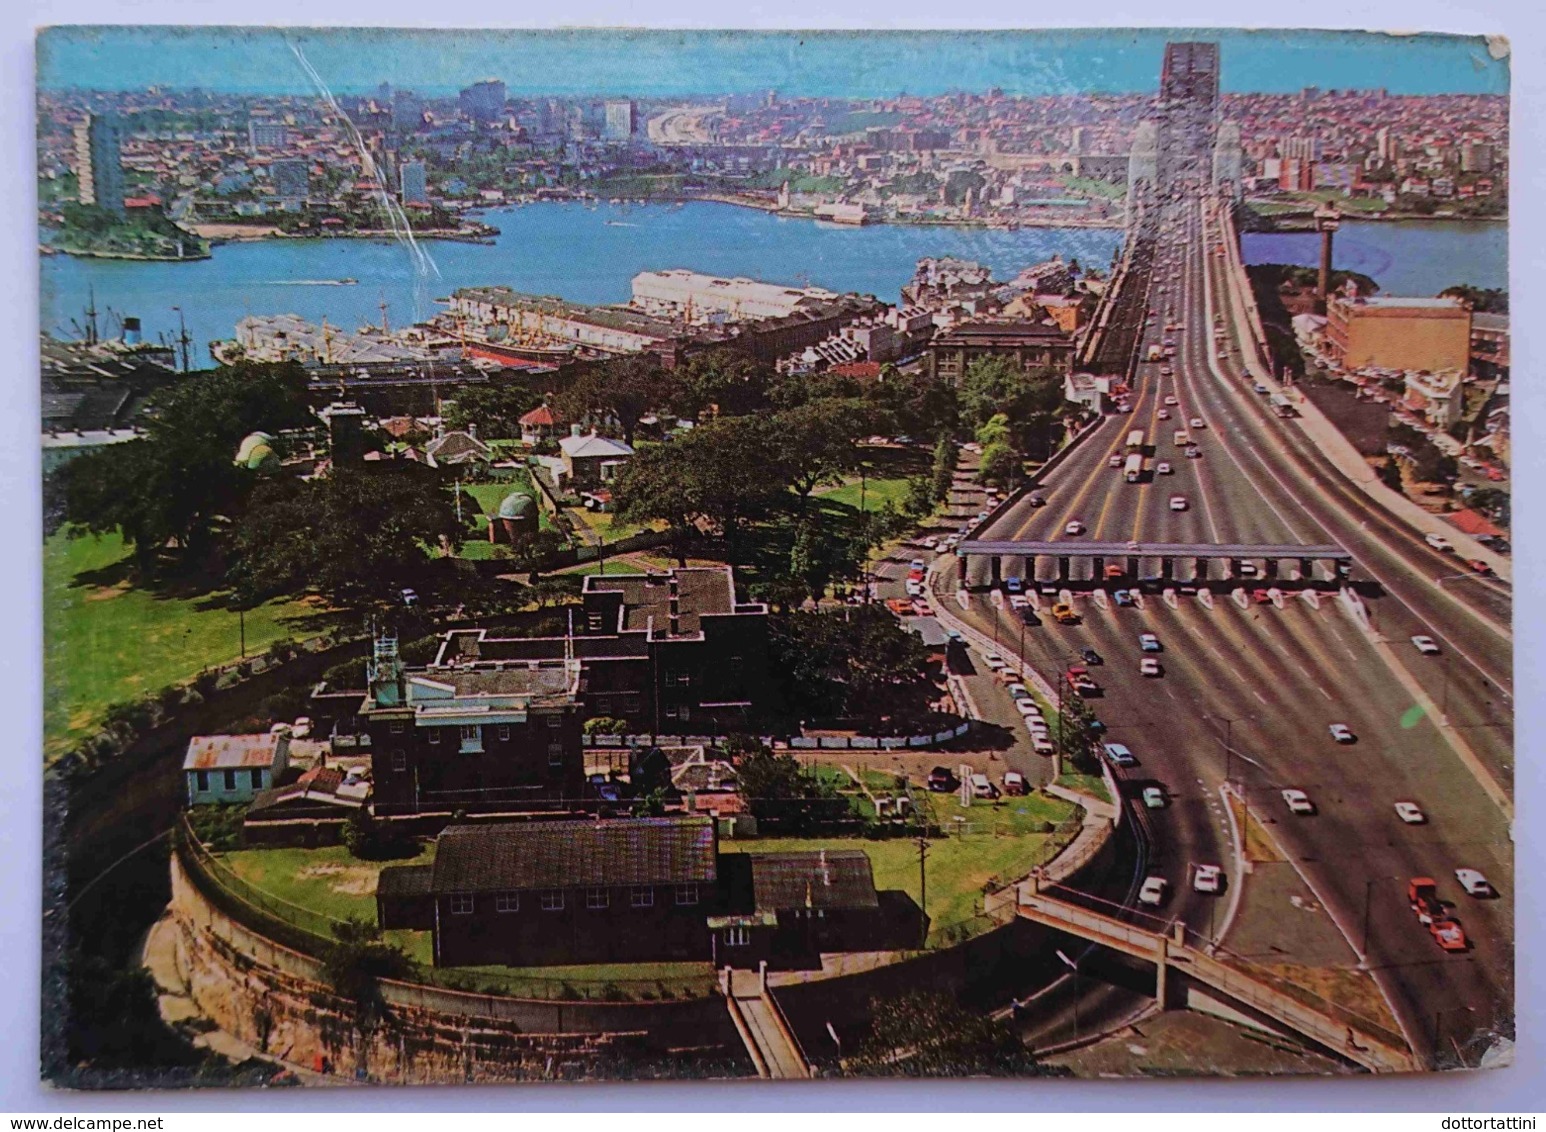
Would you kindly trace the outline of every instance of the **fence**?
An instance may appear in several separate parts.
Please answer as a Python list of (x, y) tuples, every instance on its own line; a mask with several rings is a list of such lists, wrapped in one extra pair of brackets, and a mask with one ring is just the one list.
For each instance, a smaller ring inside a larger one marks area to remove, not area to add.
[[(889, 737), (857, 736), (794, 736), (784, 740), (769, 736), (759, 738), (766, 747), (786, 746), (792, 750), (834, 750), (885, 751), (928, 748), (955, 740), (967, 734), (972, 728), (972, 720), (963, 720), (958, 724), (936, 731), (918, 735)], [(597, 734), (584, 736), (581, 741), (585, 747), (618, 749), (663, 746), (722, 746), (729, 737), (721, 735), (656, 735), (640, 734), (618, 735)]]
[[(208, 901), (232, 919), (292, 950), (321, 961), (336, 940), (335, 930), (344, 922), (274, 896), (236, 874), (204, 846), (183, 817), (176, 826), (174, 842), (185, 873)], [(420, 983), (459, 992), (550, 1001), (651, 1001), (705, 997), (715, 993), (715, 977), (706, 963), (702, 972), (665, 972), (651, 978), (593, 977), (569, 973), (559, 976), (517, 974), (497, 969), (417, 967), (415, 977)]]

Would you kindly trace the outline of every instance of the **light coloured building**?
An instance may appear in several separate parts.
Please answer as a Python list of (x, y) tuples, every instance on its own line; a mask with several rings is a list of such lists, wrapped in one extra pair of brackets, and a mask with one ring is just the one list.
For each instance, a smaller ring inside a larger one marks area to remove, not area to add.
[(124, 211), (125, 185), (121, 161), (123, 130), (119, 119), (114, 114), (89, 116), (75, 128), (74, 135), (79, 202), (84, 205), (93, 205), (121, 215)]
[(570, 345), (609, 354), (635, 354), (659, 347), (675, 338), (677, 328), (656, 318), (630, 310), (585, 306), (550, 297), (528, 295), (500, 287), (457, 289), (450, 298), (450, 313), (475, 327), (501, 331), (506, 342), (550, 346)]
[(819, 305), (840, 298), (836, 293), (817, 287), (790, 287), (743, 278), (721, 278), (681, 269), (643, 272), (632, 279), (632, 304), (648, 314), (698, 323), (784, 318), (814, 305)]
[(399, 171), (399, 181), (401, 189), (401, 199), (404, 204), (415, 203), (422, 204), (428, 202), (428, 196), (425, 164), (421, 161), (401, 163)]
[(1402, 405), (1409, 411), (1419, 414), (1437, 429), (1448, 429), (1464, 411), (1464, 383), (1462, 373), (1453, 371), (1434, 373), (1418, 371), (1404, 374), (1405, 390)]
[(632, 137), (636, 129), (636, 106), (631, 99), (607, 100), (604, 105), (604, 119), (603, 136), (610, 140), (626, 140)]
[(1468, 369), (1471, 344), (1471, 310), (1457, 298), (1370, 297), (1339, 295), (1329, 299), (1325, 337), (1328, 353), (1346, 372), (1371, 367), (1391, 370), (1465, 373)]
[(186, 794), (189, 805), (251, 802), (258, 793), (273, 786), (288, 765), (291, 737), (288, 728), (265, 734), (195, 736), (190, 739), (183, 766), (186, 782)]

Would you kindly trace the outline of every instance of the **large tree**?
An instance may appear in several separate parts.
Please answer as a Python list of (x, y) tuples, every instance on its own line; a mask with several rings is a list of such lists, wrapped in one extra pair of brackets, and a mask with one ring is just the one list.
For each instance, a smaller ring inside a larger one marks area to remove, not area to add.
[(500, 439), (518, 438), (520, 434), (520, 418), (540, 403), (539, 395), (524, 385), (512, 383), (492, 383), (483, 385), (469, 385), (457, 390), (454, 401), (447, 406), (444, 415), (447, 426), (464, 431), (470, 426), (476, 426), (480, 437)]
[(919, 680), (927, 673), (928, 653), (920, 638), (902, 629), (890, 612), (879, 606), (859, 606), (824, 612), (791, 612), (770, 622), (770, 648), (774, 663), (772, 667), (783, 687), (785, 703), (792, 714), (804, 718), (830, 718), (879, 709), (896, 688)]
[(623, 431), (623, 440), (632, 446), (639, 421), (650, 412), (664, 407), (672, 394), (672, 381), (654, 358), (636, 355), (609, 360), (588, 371), (560, 396), (558, 404), (564, 418), (577, 421), (588, 415), (611, 415), (616, 417)]
[(766, 406), (769, 376), (768, 369), (749, 354), (728, 348), (719, 348), (692, 355), (671, 374), (674, 385), (669, 404), (672, 411), (683, 417), (698, 419), (711, 409), (720, 416), (744, 415)]
[(313, 481), (275, 480), (258, 488), (236, 538), (238, 596), (249, 601), (277, 593), (318, 593), (343, 606), (390, 600), (421, 573), (429, 552), (436, 547), (455, 548), (461, 537), (449, 486), (427, 470), (362, 471), (338, 468), (330, 477)]
[(878, 416), (871, 405), (860, 399), (819, 398), (775, 415), (773, 419), (790, 485), (803, 503), (820, 483), (834, 481), (858, 465), (857, 439), (873, 432)]
[(254, 473), (233, 463), (241, 438), (254, 431), (276, 432), (314, 422), (306, 406), (306, 374), (297, 364), (270, 365), (245, 362), (185, 378), (153, 396), (144, 438), (81, 457), (61, 470), (64, 518), (82, 532), (99, 534), (120, 531), (142, 570), (151, 566), (158, 551), (173, 542), (195, 563), (210, 546), (218, 522), (238, 515), (256, 481)]
[(739, 789), (751, 813), (780, 834), (797, 834), (813, 831), (825, 823), (849, 816), (850, 804), (813, 774), (808, 771), (790, 754), (776, 754), (758, 743), (754, 749), (742, 755), (736, 766)]
[(949, 995), (935, 991), (919, 990), (871, 1000), (871, 1033), (844, 1067), (857, 1076), (924, 1077), (1022, 1076), (1046, 1074), (1008, 1024), (964, 1009)]
[(891, 367), (884, 367), (879, 380), (866, 387), (864, 396), (888, 415), (891, 433), (924, 436), (955, 432), (959, 408), (957, 392), (953, 385), (921, 373), (906, 373)]

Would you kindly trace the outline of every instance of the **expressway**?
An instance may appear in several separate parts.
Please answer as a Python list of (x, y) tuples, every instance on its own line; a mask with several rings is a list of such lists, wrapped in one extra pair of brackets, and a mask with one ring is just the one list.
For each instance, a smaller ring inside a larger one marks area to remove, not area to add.
[[(1193, 894), (1188, 884), (1196, 864), (1224, 864), (1230, 887), (1251, 882), (1238, 874), (1219, 790), (1227, 779), (1248, 795), (1343, 935), (1362, 954), (1418, 1055), (1430, 1063), (1476, 1063), (1475, 1034), (1512, 1034), (1514, 873), (1507, 818), (1480, 782), (1488, 774), (1511, 781), (1509, 639), (1495, 623), (1495, 587), (1450, 588), (1432, 580), (1456, 572), (1453, 556), (1439, 555), (1340, 476), (1290, 423), (1271, 416), (1248, 383), (1224, 319), (1222, 341), (1215, 340), (1215, 318), (1225, 319), (1223, 281), (1207, 262), (1217, 238), (1196, 195), (1168, 203), (1157, 214), (1159, 241), (1146, 305), (1156, 312), (1140, 343), (1173, 339), (1172, 376), (1147, 363), (1135, 365), (1130, 413), (1111, 416), (1039, 487), (1048, 503), (1033, 507), (1028, 495), (999, 513), (979, 538), (1054, 540), (1077, 518), (1094, 540), (1338, 543), (1354, 554), (1359, 574), (1380, 584), (1369, 605), (1372, 634), (1335, 598), (1240, 607), (1219, 587), (1211, 608), (1189, 595), (1171, 605), (1152, 594), (1141, 611), (1080, 599), (1081, 624), (1025, 626), (992, 603), (973, 598), (969, 618), (1054, 681), (1081, 648), (1095, 648), (1107, 662), (1091, 670), (1105, 692), (1094, 704), (1114, 740), (1131, 746), (1140, 764), (1121, 773), (1133, 798), (1147, 785), (1162, 785), (1170, 804), (1145, 814), (1153, 833), (1147, 871), (1170, 880), (1171, 900), (1161, 911), (1204, 940), (1224, 938), (1229, 898)], [(1200, 459), (1170, 459), (1174, 473), (1132, 485), (1108, 462), (1133, 427), (1151, 436), (1192, 417), (1202, 418)], [(1405, 904), (1406, 881), (1433, 875), (1472, 939), (1471, 951), (1442, 953)], [(1478, 901), (1462, 895), (1452, 871), (1461, 865), (1483, 870), (1503, 896)], [(1154, 631), (1164, 645), (1162, 677), (1139, 676), (1137, 634)], [(1305, 790), (1318, 808), (1314, 816), (1292, 816), (1279, 795), (1287, 787)], [(1246, 906), (1240, 914), (1281, 918), (1284, 950), (1293, 956), (1291, 912)], [(1396, 800), (1415, 800), (1429, 816), (1426, 825), (1405, 825), (1394, 814)], [(1420, 656), (1407, 639), (1420, 631), (1440, 641), (1440, 656)], [(1451, 740), (1458, 735), (1475, 752), (1482, 769), (1464, 766)], [(1337, 744), (1327, 731), (1332, 722), (1348, 724), (1358, 741)], [(1186, 494), (1188, 510), (1170, 511), (1169, 495)], [(1419, 685), (1432, 706), (1413, 698)], [(941, 578), (953, 588), (953, 566)]]

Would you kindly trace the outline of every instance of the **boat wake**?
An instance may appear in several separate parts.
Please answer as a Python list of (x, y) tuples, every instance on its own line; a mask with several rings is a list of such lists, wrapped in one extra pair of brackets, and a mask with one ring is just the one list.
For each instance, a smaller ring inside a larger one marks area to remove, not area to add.
[(270, 281), (270, 285), (311, 286), (343, 286), (356, 284), (357, 280), (353, 278), (344, 278), (340, 279), (306, 280), (280, 280)]

